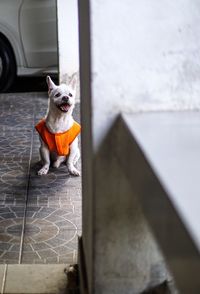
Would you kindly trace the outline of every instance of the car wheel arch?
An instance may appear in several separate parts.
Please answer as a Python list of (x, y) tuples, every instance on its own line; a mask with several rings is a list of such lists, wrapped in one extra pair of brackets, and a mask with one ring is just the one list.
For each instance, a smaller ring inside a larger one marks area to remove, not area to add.
[(15, 57), (17, 68), (20, 67), (25, 67), (27, 66), (24, 54), (23, 48), (21, 43), (21, 39), (19, 42), (19, 37), (17, 37), (10, 27), (5, 26), (0, 23), (0, 37), (7, 42), (10, 47), (11, 47)]
[(17, 68), (17, 61), (16, 54), (11, 43), (7, 37), (1, 32), (0, 33), (0, 39), (4, 41), (10, 48), (13, 54), (15, 60), (15, 64)]
[(4, 92), (10, 89), (14, 82), (16, 77), (17, 71), (17, 67), (15, 55), (12, 47), (6, 37), (0, 34), (0, 81), (0, 91), (3, 92)]

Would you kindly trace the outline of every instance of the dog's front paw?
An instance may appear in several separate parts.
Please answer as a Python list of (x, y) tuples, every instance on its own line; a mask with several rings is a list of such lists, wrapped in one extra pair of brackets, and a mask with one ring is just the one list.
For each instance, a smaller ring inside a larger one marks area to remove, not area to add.
[(38, 171), (38, 175), (42, 176), (40, 175), (46, 175), (48, 173), (49, 169), (49, 167), (48, 166), (44, 166)]
[(71, 167), (68, 166), (68, 169), (70, 174), (76, 176), (80, 176), (80, 172), (73, 166), (69, 166)]
[(59, 161), (55, 161), (53, 164), (54, 169), (55, 168), (59, 168), (61, 164), (61, 162)]

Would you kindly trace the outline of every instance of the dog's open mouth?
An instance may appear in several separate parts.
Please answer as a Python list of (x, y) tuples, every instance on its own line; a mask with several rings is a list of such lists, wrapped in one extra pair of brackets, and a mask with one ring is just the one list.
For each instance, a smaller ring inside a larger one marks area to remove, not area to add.
[(69, 109), (71, 105), (67, 103), (63, 103), (59, 105), (56, 106), (60, 109), (60, 110), (64, 112), (68, 112)]

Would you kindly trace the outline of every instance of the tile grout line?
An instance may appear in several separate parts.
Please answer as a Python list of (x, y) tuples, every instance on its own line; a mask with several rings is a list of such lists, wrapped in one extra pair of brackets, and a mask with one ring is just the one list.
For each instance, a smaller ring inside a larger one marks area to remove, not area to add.
[(30, 181), (30, 169), (32, 157), (33, 151), (33, 141), (34, 129), (35, 117), (35, 113), (34, 111), (33, 118), (33, 123), (31, 135), (31, 143), (30, 154), (29, 158), (27, 174), (28, 174), (27, 178), (26, 195), (24, 211), (22, 225), (22, 231), (20, 243), (19, 255), (18, 264), (21, 264), (22, 262), (22, 258), (24, 238), (25, 230), (26, 218), (27, 206), (28, 200), (28, 196)]
[(3, 277), (2, 283), (1, 294), (4, 294), (6, 279), (8, 265), (6, 263), (5, 266)]

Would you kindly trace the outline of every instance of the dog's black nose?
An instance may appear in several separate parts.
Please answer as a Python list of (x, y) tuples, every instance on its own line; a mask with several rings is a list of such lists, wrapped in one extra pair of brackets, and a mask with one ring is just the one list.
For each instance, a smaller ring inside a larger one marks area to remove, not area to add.
[(69, 97), (65, 96), (63, 98), (62, 96), (62, 101), (66, 103), (68, 103), (69, 99)]

